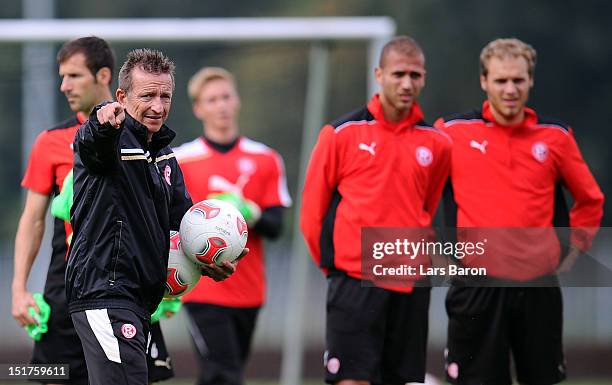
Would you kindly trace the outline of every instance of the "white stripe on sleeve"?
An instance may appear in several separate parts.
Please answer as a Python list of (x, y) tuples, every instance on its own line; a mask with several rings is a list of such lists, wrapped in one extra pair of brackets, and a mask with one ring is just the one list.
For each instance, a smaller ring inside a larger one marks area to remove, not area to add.
[(121, 154), (145, 154), (144, 150), (140, 148), (121, 148)]
[(284, 163), (280, 155), (275, 155), (274, 157), (277, 164), (278, 169), (279, 173), (278, 188), (278, 192), (281, 203), (282, 206), (286, 207), (290, 207), (292, 204), (292, 200), (288, 191), (286, 177), (285, 172)]

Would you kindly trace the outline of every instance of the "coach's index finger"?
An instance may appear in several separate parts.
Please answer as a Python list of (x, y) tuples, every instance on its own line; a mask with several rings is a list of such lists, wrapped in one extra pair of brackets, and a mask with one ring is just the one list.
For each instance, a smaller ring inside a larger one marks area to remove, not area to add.
[(125, 119), (125, 109), (123, 105), (117, 102), (115, 103), (119, 105), (118, 106), (115, 110), (115, 121), (117, 125), (113, 127), (118, 128), (119, 128)]
[(124, 106), (117, 102), (113, 102), (103, 106), (96, 113), (98, 120), (101, 125), (108, 124), (115, 128), (120, 128), (121, 124), (125, 118)]
[(114, 102), (109, 105), (109, 118), (108, 122), (115, 128), (119, 128), (125, 117), (124, 106), (118, 102)]

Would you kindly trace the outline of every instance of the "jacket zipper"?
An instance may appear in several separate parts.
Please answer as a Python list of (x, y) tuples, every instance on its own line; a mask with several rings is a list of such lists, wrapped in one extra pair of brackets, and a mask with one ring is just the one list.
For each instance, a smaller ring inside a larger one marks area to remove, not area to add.
[(118, 260), (121, 244), (122, 232), (122, 228), (123, 222), (120, 220), (116, 221), (119, 225), (119, 233), (117, 243), (117, 248), (112, 267), (112, 276), (109, 280), (110, 285), (113, 286), (115, 282), (116, 278), (116, 268)]

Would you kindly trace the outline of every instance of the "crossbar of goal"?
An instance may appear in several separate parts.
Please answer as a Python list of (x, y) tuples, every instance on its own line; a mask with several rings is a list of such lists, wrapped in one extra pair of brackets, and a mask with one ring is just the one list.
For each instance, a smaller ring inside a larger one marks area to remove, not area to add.
[(395, 32), (395, 23), (390, 17), (325, 17), (297, 18), (133, 18), (111, 19), (0, 19), (0, 43), (63, 42), (77, 37), (93, 35), (101, 37), (113, 42), (214, 42), (295, 41), (315, 41), (326, 40), (337, 41), (368, 41), (368, 93), (373, 94), (376, 88), (373, 76), (373, 71), (377, 63), (377, 56), (382, 46)]
[(212, 41), (271, 41), (294, 40), (365, 40), (386, 39), (395, 32), (395, 23), (389, 17), (334, 17), (330, 18), (194, 18), (190, 19), (168, 18), (85, 19), (5, 19), (0, 22), (0, 42), (61, 42), (81, 36), (94, 35), (116, 42), (151, 41), (165, 42)]

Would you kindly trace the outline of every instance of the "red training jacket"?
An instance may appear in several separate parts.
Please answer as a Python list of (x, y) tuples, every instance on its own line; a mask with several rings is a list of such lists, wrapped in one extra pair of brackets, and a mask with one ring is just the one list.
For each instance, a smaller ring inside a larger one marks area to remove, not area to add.
[[(397, 124), (386, 120), (377, 94), (367, 106), (323, 127), (310, 159), (304, 187), (301, 211), (301, 228), (313, 259), (325, 272), (339, 270), (354, 278), (361, 279), (361, 228), (366, 227), (399, 227), (430, 228), (449, 169), (451, 141), (447, 135), (423, 122), (423, 113), (416, 102), (407, 118)], [(400, 288), (393, 286), (388, 288), (395, 291), (411, 292), (411, 287)]]
[[(291, 201), (287, 188), (283, 161), (279, 154), (268, 146), (245, 137), (240, 137), (235, 145), (226, 153), (218, 152), (201, 137), (173, 149), (183, 173), (186, 187), (194, 203), (208, 198), (211, 193), (233, 192), (255, 202), (262, 210), (274, 206), (290, 207)], [(249, 254), (241, 260), (236, 272), (229, 278), (221, 282), (215, 282), (207, 277), (202, 277), (194, 289), (183, 297), (183, 302), (198, 302), (233, 307), (259, 307), (264, 303), (266, 290), (265, 281), (263, 239), (256, 232), (250, 231), (246, 247), (250, 249)]]
[[(457, 209), (456, 226), (462, 227), (535, 229), (526, 231), (506, 230), (514, 233), (512, 243), (505, 239), (506, 246), (518, 250), (523, 242), (524, 260), (512, 267), (526, 279), (542, 274), (553, 272), (559, 261), (558, 243), (555, 239), (554, 253), (550, 249), (551, 243), (545, 242), (546, 238), (555, 236), (552, 232), (542, 233), (534, 228), (552, 228), (555, 204), (555, 189), (559, 182), (569, 190), (574, 198), (574, 204), (570, 211), (571, 242), (582, 250), (589, 248), (602, 218), (604, 196), (582, 157), (570, 127), (561, 122), (541, 117), (532, 109), (525, 108), (525, 121), (515, 126), (504, 126), (496, 123), (489, 105), (486, 100), (481, 110), (438, 119), (434, 125), (450, 135), (453, 141), (451, 170), (450, 177)], [(500, 256), (496, 262), (497, 275), (512, 278), (516, 276), (501, 267), (509, 261), (502, 261)], [(537, 262), (535, 257), (545, 254), (549, 260)], [(525, 266), (529, 266), (531, 277), (525, 271)]]
[[(37, 137), (32, 148), (27, 168), (21, 184), (23, 188), (45, 195), (49, 195), (50, 200), (60, 192), (66, 176), (73, 167), (73, 141), (77, 130), (86, 119), (84, 115), (80, 112), (52, 128), (41, 132)], [(68, 247), (67, 236), (73, 232), (69, 222), (54, 217), (52, 244), (52, 253), (46, 283), (45, 297), (60, 292), (64, 302), (66, 301), (64, 291), (64, 280)]]

